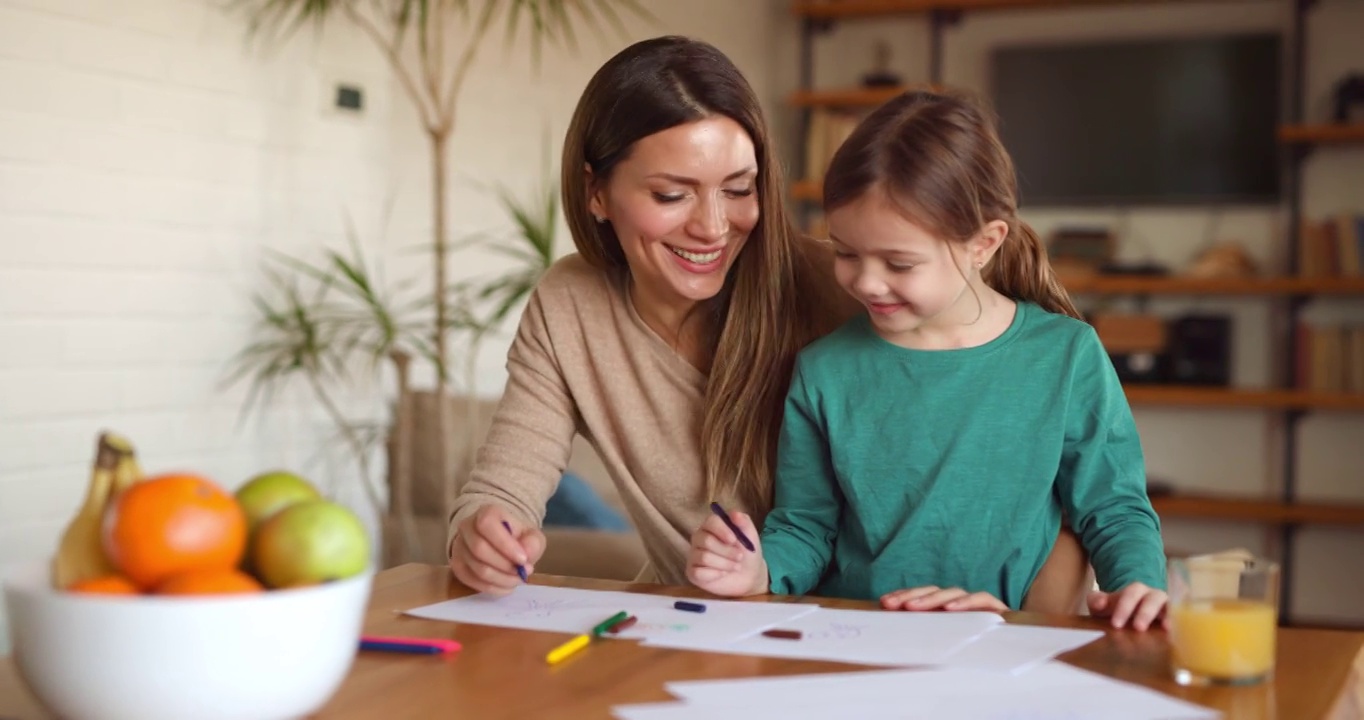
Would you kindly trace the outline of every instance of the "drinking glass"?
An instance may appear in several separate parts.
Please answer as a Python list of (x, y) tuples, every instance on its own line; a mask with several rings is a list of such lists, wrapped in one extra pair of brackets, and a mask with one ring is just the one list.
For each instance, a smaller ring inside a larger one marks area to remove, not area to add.
[(1182, 685), (1246, 685), (1259, 683), (1273, 677), (1279, 584), (1279, 566), (1264, 558), (1199, 556), (1191, 558), (1171, 559), (1168, 563), (1169, 602), (1167, 609), (1171, 647), (1171, 664), (1175, 680)]

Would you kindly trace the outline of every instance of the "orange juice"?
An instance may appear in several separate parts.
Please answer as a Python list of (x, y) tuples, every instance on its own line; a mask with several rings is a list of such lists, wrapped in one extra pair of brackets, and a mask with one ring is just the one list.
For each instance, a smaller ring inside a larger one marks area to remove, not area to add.
[(1265, 676), (1273, 669), (1275, 651), (1276, 613), (1273, 606), (1264, 602), (1231, 599), (1180, 603), (1169, 605), (1172, 661), (1176, 668), (1213, 680), (1247, 680)]

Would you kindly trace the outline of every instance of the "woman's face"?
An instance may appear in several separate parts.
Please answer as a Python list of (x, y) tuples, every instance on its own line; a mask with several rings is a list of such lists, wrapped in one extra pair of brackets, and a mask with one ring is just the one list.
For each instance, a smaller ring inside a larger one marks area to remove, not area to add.
[(589, 208), (593, 215), (611, 223), (628, 263), (638, 300), (675, 307), (686, 307), (719, 294), (727, 273), (760, 217), (756, 188), (757, 166), (753, 141), (739, 123), (722, 115), (679, 125), (640, 139), (604, 184), (589, 181), (592, 192)]

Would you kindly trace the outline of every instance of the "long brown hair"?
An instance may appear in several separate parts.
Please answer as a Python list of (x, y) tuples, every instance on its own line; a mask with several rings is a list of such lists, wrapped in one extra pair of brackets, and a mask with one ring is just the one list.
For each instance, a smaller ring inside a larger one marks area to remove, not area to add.
[(964, 242), (976, 236), (988, 221), (1003, 220), (1010, 230), (998, 251), (983, 270), (983, 279), (991, 288), (1012, 299), (1033, 302), (1047, 310), (1077, 318), (1081, 316), (1051, 268), (1039, 236), (1017, 216), (1017, 184), (1013, 163), (999, 138), (993, 114), (971, 96), (958, 91), (915, 91), (903, 93), (874, 110), (838, 149), (825, 172), (823, 202), (826, 213), (847, 204), (876, 189), (884, 193), (907, 218), (925, 230), (948, 241)]
[(760, 517), (770, 508), (777, 439), (796, 352), (810, 341), (832, 329), (834, 320), (817, 277), (822, 271), (797, 247), (799, 240), (786, 211), (782, 178), (758, 98), (742, 74), (724, 54), (709, 44), (684, 37), (666, 36), (639, 42), (616, 54), (591, 78), (574, 113), (564, 142), (561, 185), (565, 215), (578, 251), (590, 264), (607, 272), (629, 273), (624, 253), (610, 223), (598, 223), (590, 216), (586, 167), (592, 170), (593, 182), (607, 182), (614, 168), (628, 157), (637, 140), (679, 125), (717, 116), (729, 117), (743, 127), (754, 144), (758, 171), (755, 185), (761, 216), (729, 272), (720, 294), (702, 304), (705, 348), (713, 359), (706, 386), (700, 442), (707, 495), (714, 498), (728, 492)]

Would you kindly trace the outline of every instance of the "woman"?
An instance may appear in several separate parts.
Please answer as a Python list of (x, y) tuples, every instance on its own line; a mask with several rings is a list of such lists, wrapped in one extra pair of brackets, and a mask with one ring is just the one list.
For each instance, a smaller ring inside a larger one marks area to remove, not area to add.
[[(569, 127), (563, 153), (562, 182), (565, 213), (579, 254), (563, 258), (546, 274), (529, 300), (508, 356), (508, 383), (470, 477), (451, 510), (450, 564), (456, 578), (478, 591), (499, 593), (511, 590), (545, 550), (539, 524), (577, 433), (590, 440), (618, 488), (650, 559), (641, 579), (684, 585), (690, 532), (703, 520), (712, 499), (761, 518), (771, 504), (775, 447), (795, 353), (858, 311), (832, 279), (832, 257), (822, 245), (800, 238), (788, 221), (780, 170), (758, 100), (740, 72), (721, 52), (704, 42), (665, 36), (637, 43), (610, 59), (588, 83)], [(1072, 536), (1065, 532), (1050, 562), (1061, 570), (1040, 578), (1035, 592), (1054, 610), (1059, 598), (1073, 598), (1084, 568)]]

